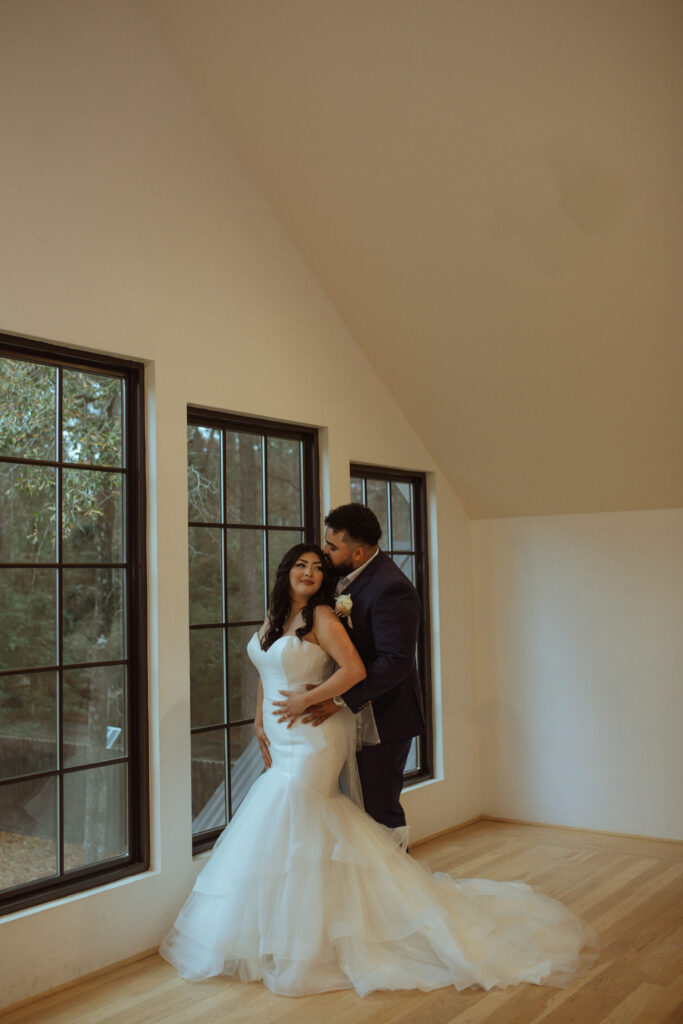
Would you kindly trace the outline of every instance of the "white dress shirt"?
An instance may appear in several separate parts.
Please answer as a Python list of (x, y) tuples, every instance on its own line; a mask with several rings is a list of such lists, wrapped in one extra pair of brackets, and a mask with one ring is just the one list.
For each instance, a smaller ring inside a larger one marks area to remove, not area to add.
[(360, 566), (344, 577), (340, 578), (337, 582), (335, 592), (335, 596), (338, 596), (344, 592), (351, 582), (353, 582), (379, 553), (380, 548), (377, 548), (373, 555)]

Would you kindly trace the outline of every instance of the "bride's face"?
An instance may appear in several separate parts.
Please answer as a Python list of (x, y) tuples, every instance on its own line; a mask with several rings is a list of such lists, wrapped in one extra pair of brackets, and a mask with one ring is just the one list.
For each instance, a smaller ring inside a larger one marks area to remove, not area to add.
[(319, 590), (323, 582), (323, 566), (321, 561), (314, 551), (302, 553), (289, 572), (289, 580), (290, 596), (294, 601), (307, 603), (311, 596)]

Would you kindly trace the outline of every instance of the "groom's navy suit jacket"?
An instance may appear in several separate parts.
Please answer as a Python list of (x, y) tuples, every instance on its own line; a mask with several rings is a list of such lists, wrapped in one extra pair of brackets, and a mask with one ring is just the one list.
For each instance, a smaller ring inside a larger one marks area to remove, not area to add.
[(344, 700), (353, 712), (371, 700), (380, 740), (395, 740), (408, 739), (423, 732), (425, 727), (422, 692), (415, 659), (417, 638), (421, 615), (420, 599), (414, 587), (389, 556), (381, 550), (344, 592), (352, 598), (350, 637), (366, 667), (366, 678), (345, 693)]

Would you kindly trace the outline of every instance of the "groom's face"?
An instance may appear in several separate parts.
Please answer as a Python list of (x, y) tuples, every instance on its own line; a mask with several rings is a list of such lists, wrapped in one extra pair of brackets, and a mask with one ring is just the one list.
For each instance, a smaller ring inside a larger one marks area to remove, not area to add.
[(323, 550), (329, 561), (336, 576), (341, 578), (354, 570), (353, 553), (355, 546), (351, 543), (347, 534), (343, 531), (335, 531), (327, 527), (325, 533), (325, 541)]

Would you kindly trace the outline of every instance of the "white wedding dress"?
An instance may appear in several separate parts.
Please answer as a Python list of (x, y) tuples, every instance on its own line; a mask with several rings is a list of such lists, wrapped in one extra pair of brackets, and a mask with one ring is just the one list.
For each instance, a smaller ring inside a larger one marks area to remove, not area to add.
[(354, 716), (343, 710), (318, 727), (297, 723), (290, 729), (276, 721), (272, 704), (281, 689), (298, 690), (329, 677), (335, 665), (321, 647), (286, 634), (264, 652), (255, 634), (247, 650), (261, 677), (264, 693), (264, 727), (270, 741), (272, 767), (258, 778), (216, 845), (160, 951), (185, 979), (196, 980), (221, 974), (263, 983), (276, 994), (299, 995), (353, 987), (361, 996), (378, 989), (434, 989), (442, 986), (500, 988), (522, 982), (565, 986), (594, 961), (597, 947), (592, 930), (558, 902), (517, 881), (503, 883), (478, 879), (453, 880), (445, 874), (432, 874), (401, 850), (393, 831), (378, 824), (338, 788), (340, 771), (352, 761), (355, 747)]

